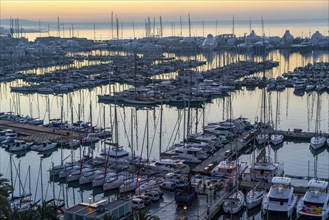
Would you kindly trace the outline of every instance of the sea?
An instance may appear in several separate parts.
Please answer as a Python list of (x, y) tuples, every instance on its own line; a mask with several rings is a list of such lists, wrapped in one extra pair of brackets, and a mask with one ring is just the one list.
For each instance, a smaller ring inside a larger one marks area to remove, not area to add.
[[(127, 39), (141, 38), (146, 36), (146, 26), (149, 26), (149, 32), (151, 36), (159, 36), (162, 34), (163, 37), (175, 36), (206, 37), (209, 33), (214, 36), (222, 34), (234, 34), (239, 37), (248, 35), (253, 29), (257, 35), (274, 36), (278, 36), (282, 37), (287, 29), (295, 37), (307, 38), (311, 37), (313, 33), (317, 31), (326, 36), (328, 35), (328, 18), (306, 19), (267, 19), (264, 17), (263, 21), (259, 18), (253, 18), (246, 20), (194, 20), (191, 18), (190, 26), (187, 19), (180, 21), (175, 20), (169, 21), (162, 18), (162, 30), (161, 28), (159, 18), (150, 19), (150, 25), (145, 25), (144, 21), (119, 21), (118, 23), (109, 21), (103, 22), (72, 22), (60, 20), (59, 27), (57, 21), (40, 21), (40, 26), (38, 21), (20, 20), (20, 27), (22, 31), (22, 35), (32, 41), (39, 37), (55, 36), (66, 37), (83, 37), (94, 40)], [(1, 27), (9, 28), (10, 23), (8, 19), (3, 19), (1, 23)]]
[[(106, 127), (112, 127), (114, 123), (114, 111), (117, 110), (117, 115), (119, 135), (118, 143), (129, 151), (134, 151), (136, 155), (146, 156), (146, 149), (150, 150), (150, 160), (158, 160), (160, 152), (183, 140), (185, 136), (184, 116), (189, 110), (180, 108), (163, 105), (163, 116), (162, 131), (160, 135), (160, 119), (161, 107), (143, 108), (131, 106), (118, 106), (98, 102), (97, 95), (106, 94), (111, 90), (120, 91), (132, 86), (118, 83), (110, 85), (105, 85), (90, 89), (84, 89), (61, 95), (22, 94), (10, 92), (10, 87), (26, 84), (21, 80), (17, 80), (10, 82), (0, 82), (0, 112), (11, 112), (25, 116), (38, 117), (48, 123), (50, 119), (63, 117), (63, 121), (92, 121), (93, 126)], [(114, 192), (108, 192), (104, 194), (101, 190), (93, 190), (90, 186), (82, 187), (51, 180), (47, 171), (54, 165), (59, 165), (64, 158), (66, 162), (79, 159), (81, 154), (91, 153), (96, 157), (104, 147), (104, 142), (101, 141), (91, 148), (85, 147), (74, 150), (62, 149), (46, 154), (39, 154), (33, 151), (26, 152), (16, 155), (11, 155), (0, 147), (0, 171), (6, 178), (10, 179), (12, 174), (16, 195), (23, 191), (32, 193), (32, 197), (36, 201), (42, 198), (49, 199), (54, 197), (65, 198), (67, 207), (83, 201), (87, 202), (91, 194), (94, 201), (108, 196), (114, 200), (118, 195)], [(320, 95), (320, 131), (329, 133), (329, 96), (327, 91), (321, 94), (313, 93), (295, 95), (293, 88), (288, 88), (281, 92), (268, 92), (268, 107), (267, 112), (273, 121), (278, 114), (278, 129), (286, 130), (301, 129), (305, 131), (315, 131), (316, 104), (317, 96)], [(216, 122), (228, 119), (230, 115), (229, 102), (232, 102), (232, 118), (244, 117), (252, 123), (260, 119), (261, 105), (261, 89), (257, 88), (250, 90), (244, 88), (231, 93), (230, 97), (217, 98), (206, 104), (201, 108), (192, 108), (190, 112), (191, 116), (190, 133), (197, 133), (202, 132), (202, 127), (209, 122)], [(285, 175), (291, 176), (295, 185), (305, 185), (308, 177), (315, 177), (329, 180), (329, 151), (326, 147), (320, 152), (312, 152), (309, 147), (309, 143), (301, 142), (285, 141), (283, 145), (275, 149), (266, 147), (267, 154), (274, 161), (283, 161), (285, 166)], [(286, 50), (275, 50), (267, 53), (266, 59), (280, 62), (278, 66), (266, 72), (267, 77), (274, 78), (309, 63), (322, 62), (329, 62), (329, 52), (325, 50), (315, 50), (307, 52), (290, 52)], [(197, 59), (208, 62), (199, 70), (206, 70), (242, 60), (261, 60), (261, 56), (232, 52), (223, 52), (211, 51), (197, 54)], [(300, 33), (304, 30), (304, 34), (311, 30), (321, 30), (324, 26), (316, 26), (305, 24), (294, 24), (290, 29), (292, 33)], [(239, 161), (252, 162), (254, 156), (260, 149), (241, 154)], [(26, 74), (32, 72), (40, 74), (64, 67), (55, 67), (29, 69)], [(94, 30), (86, 29), (80, 29), (79, 34), (88, 38), (93, 39)], [(285, 29), (276, 24), (271, 29), (271, 33), (283, 35)], [(76, 67), (96, 64), (86, 61), (75, 61)], [(161, 78), (173, 78), (178, 74), (174, 71), (157, 77)], [(32, 41), (40, 33), (30, 33), (28, 37)], [(276, 100), (279, 95), (279, 111), (275, 112)], [(104, 52), (96, 50), (90, 53), (96, 55)], [(102, 39), (110, 36), (103, 30)], [(206, 32), (214, 31), (214, 27), (208, 27)], [(178, 58), (187, 59), (186, 56), (175, 55)], [(149, 126), (148, 140), (145, 133)], [(169, 58), (175, 54), (163, 54)], [(246, 214), (242, 215), (241, 219), (245, 218)], [(254, 76), (261, 76), (257, 72)], [(243, 32), (236, 27), (237, 31)]]

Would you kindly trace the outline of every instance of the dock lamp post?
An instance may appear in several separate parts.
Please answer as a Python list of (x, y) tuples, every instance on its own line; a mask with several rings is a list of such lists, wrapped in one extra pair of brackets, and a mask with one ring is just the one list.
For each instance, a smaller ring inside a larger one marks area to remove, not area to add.
[(187, 220), (188, 219), (186, 214), (187, 208), (188, 208), (186, 204), (183, 206), (184, 215), (183, 213), (183, 216), (179, 216), (178, 220)]
[(88, 200), (89, 198), (89, 205), (91, 205), (92, 195), (89, 195)]
[(183, 219), (187, 220), (187, 216), (186, 213), (187, 209), (187, 205), (186, 204), (183, 206), (184, 214), (185, 218)]

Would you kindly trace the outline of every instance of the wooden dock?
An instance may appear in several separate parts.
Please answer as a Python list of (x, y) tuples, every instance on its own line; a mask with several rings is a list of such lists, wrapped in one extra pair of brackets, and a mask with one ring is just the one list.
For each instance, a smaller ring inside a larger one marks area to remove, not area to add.
[(19, 123), (12, 121), (4, 120), (0, 120), (0, 128), (5, 129), (11, 129), (20, 134), (21, 136), (18, 138), (29, 142), (39, 143), (43, 142), (41, 141), (49, 140), (60, 143), (65, 143), (72, 139), (81, 139), (87, 136), (85, 132), (70, 131), (61, 129), (55, 129), (47, 127), (39, 126), (28, 124)]
[(197, 172), (199, 171), (203, 171), (205, 167), (211, 163), (215, 162), (219, 163), (220, 161), (224, 160), (225, 155), (225, 151), (230, 150), (234, 153), (229, 156), (233, 158), (247, 146), (254, 138), (255, 137), (248, 132), (245, 133), (235, 138), (230, 142), (225, 145), (213, 154), (196, 166), (193, 170)]
[[(294, 130), (283, 131), (285, 130), (280, 130), (275, 133), (282, 134), (283, 134), (286, 140), (301, 141), (308, 141), (313, 137), (317, 135), (315, 132), (305, 132), (300, 129), (292, 129)], [(321, 135), (327, 138), (329, 137), (329, 134), (327, 133), (321, 133)]]

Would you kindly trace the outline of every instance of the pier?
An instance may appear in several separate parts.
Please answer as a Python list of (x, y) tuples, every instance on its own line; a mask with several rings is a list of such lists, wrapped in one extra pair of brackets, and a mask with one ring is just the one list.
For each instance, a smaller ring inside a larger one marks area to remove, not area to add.
[(249, 144), (253, 141), (255, 135), (256, 134), (250, 131), (236, 137), (217, 151), (215, 153), (199, 164), (193, 169), (196, 172), (204, 171), (204, 168), (211, 163), (215, 162), (219, 162), (225, 159), (225, 153), (227, 150), (231, 150), (232, 152), (233, 153), (228, 156), (228, 158), (233, 158), (240, 152)]
[(21, 135), (19, 139), (21, 139), (30, 142), (40, 143), (47, 140), (51, 140), (52, 141), (65, 143), (72, 139), (81, 139), (85, 137), (86, 133), (82, 132), (72, 131), (60, 129), (55, 129), (47, 127), (42, 126), (38, 126), (29, 124), (25, 124), (7, 120), (0, 120), (0, 128), (16, 130), (14, 131), (18, 133)]
[[(315, 132), (305, 132), (301, 130), (303, 129), (298, 129), (294, 128), (296, 129), (286, 131), (280, 130), (279, 130), (275, 133), (282, 134), (283, 134), (285, 138), (285, 140), (302, 141), (308, 141), (313, 137), (317, 135)], [(329, 135), (328, 133), (322, 133), (322, 132), (318, 134), (320, 134), (328, 139)]]

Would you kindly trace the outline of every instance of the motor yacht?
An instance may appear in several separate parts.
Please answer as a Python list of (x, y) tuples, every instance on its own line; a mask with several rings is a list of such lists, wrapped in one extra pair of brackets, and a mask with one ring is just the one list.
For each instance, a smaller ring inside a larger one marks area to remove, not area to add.
[(284, 213), (288, 218), (290, 218), (296, 207), (297, 202), (298, 198), (296, 194), (294, 192), (294, 188), (291, 184), (291, 178), (287, 177), (273, 177), (272, 180), (272, 185), (269, 191), (264, 197), (262, 203), (262, 210), (263, 214), (267, 214), (267, 212), (271, 213), (272, 212)]
[(300, 198), (297, 204), (297, 218), (304, 216), (305, 217), (316, 218), (324, 220), (329, 218), (329, 202), (328, 183), (329, 182), (325, 181), (313, 179), (308, 182), (307, 186), (307, 190), (303, 197)]

